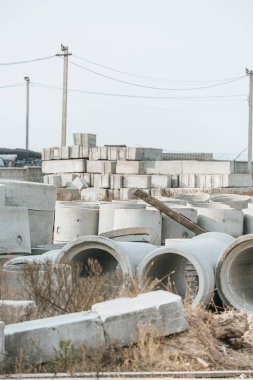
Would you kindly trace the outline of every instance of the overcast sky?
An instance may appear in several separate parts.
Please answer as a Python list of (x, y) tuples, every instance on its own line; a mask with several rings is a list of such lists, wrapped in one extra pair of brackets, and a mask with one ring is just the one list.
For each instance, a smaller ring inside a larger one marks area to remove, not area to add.
[[(212, 86), (245, 75), (245, 67), (253, 69), (253, 21), (253, 0), (0, 0), (0, 63), (24, 60), (53, 55), (60, 52), (61, 43), (68, 45), (73, 55), (69, 60), (97, 72), (127, 82), (143, 86), (165, 88), (173, 90), (159, 90), (126, 84), (102, 77), (69, 63), (69, 88), (87, 91), (155, 97), (175, 97), (176, 99), (154, 99), (117, 97), (68, 92), (68, 111), (67, 144), (72, 145), (72, 132), (87, 132), (97, 134), (97, 144), (126, 144), (130, 146), (160, 147), (169, 151), (184, 151), (213, 152), (225, 157), (225, 153), (237, 154), (247, 147), (248, 113), (248, 76), (225, 85), (197, 90), (174, 90)], [(62, 91), (31, 84), (30, 97), (30, 148), (35, 150), (60, 144)], [(25, 85), (18, 87), (0, 89), (0, 103), (1, 147), (25, 147)], [(48, 60), (20, 65), (0, 66), (0, 86), (24, 83), (24, 76), (29, 76), (32, 82), (62, 87), (63, 63), (61, 58), (56, 57)], [(74, 56), (81, 57), (118, 70), (137, 75), (165, 79), (157, 80), (127, 75), (85, 62)]]

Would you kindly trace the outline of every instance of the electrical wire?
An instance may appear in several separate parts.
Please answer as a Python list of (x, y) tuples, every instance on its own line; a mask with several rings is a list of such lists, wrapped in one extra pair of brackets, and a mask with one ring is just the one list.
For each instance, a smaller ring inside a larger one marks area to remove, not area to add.
[(222, 82), (234, 79), (235, 78), (226, 78), (214, 80), (194, 80), (196, 81), (190, 80), (175, 80), (163, 78), (161, 78), (136, 74), (121, 70), (113, 68), (109, 66), (103, 65), (91, 60), (72, 54), (72, 56), (78, 59), (94, 65), (102, 68), (122, 74), (138, 78), (156, 81), (160, 81), (174, 83), (213, 83)]
[[(186, 100), (190, 99), (194, 100), (203, 99), (209, 99), (218, 100), (222, 99), (235, 98), (246, 97), (248, 96), (243, 94), (223, 95), (201, 96), (148, 96), (142, 95), (122, 94), (114, 93), (100, 92), (83, 90), (77, 89), (73, 89), (69, 88), (68, 91), (73, 92), (88, 94), (95, 95), (100, 95), (104, 96), (129, 98), (142, 99), (147, 99), (156, 100), (154, 99), (163, 100), (169, 99), (182, 100)], [(35, 82), (31, 82), (30, 81), (31, 85), (48, 88), (62, 90), (62, 87), (54, 86)]]
[(216, 87), (225, 85), (246, 77), (248, 75), (244, 75), (239, 77), (234, 78), (230, 80), (215, 84), (207, 86), (188, 88), (168, 88), (149, 86), (143, 85), (132, 82), (129, 82), (118, 79), (95, 71), (84, 66), (78, 64), (70, 60), (69, 59), (69, 63), (85, 70), (96, 75), (121, 83), (134, 86), (137, 87), (151, 89), (155, 90), (172, 91), (185, 91), (198, 90)]
[(20, 86), (22, 86), (26, 83), (19, 83), (15, 84), (2, 86), (0, 86), (1, 90), (3, 88), (8, 88)]
[(11, 62), (4, 62), (0, 63), (0, 67), (1, 66), (16, 65), (21, 64), (33, 62), (42, 61), (54, 58), (57, 56), (55, 55), (51, 56), (50, 56), (39, 58), (35, 58), (35, 59), (19, 61)]

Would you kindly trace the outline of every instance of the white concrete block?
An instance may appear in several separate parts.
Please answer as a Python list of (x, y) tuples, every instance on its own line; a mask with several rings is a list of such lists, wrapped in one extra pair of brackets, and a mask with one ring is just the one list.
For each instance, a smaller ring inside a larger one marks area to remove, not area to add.
[(196, 175), (194, 174), (183, 174), (179, 175), (179, 187), (182, 188), (195, 188), (196, 186)]
[(92, 310), (98, 313), (103, 323), (106, 344), (120, 347), (138, 342), (143, 332), (149, 332), (156, 336), (165, 336), (186, 330), (188, 325), (185, 319), (182, 304), (181, 297), (165, 291), (159, 291), (141, 294), (133, 298), (124, 297), (105, 302), (99, 303), (92, 306)]
[(135, 148), (136, 147), (127, 147), (126, 159), (129, 160), (138, 161), (142, 161), (143, 159), (143, 148), (139, 147)]
[(147, 189), (151, 187), (151, 176), (147, 175), (128, 175), (123, 177), (123, 187), (128, 188), (132, 188), (136, 187), (145, 189), (146, 187)]
[(115, 174), (116, 172), (116, 161), (94, 161), (88, 160), (87, 163), (87, 173), (108, 174)]
[(162, 150), (160, 149), (153, 148), (133, 147), (128, 147), (127, 149), (126, 158), (127, 160), (140, 161), (144, 161), (148, 160), (152, 161), (161, 160), (162, 154)]
[(37, 310), (36, 303), (32, 301), (0, 300), (0, 320), (4, 322), (6, 324), (16, 323), (24, 321), (28, 319), (32, 319), (34, 317)]
[(61, 148), (59, 147), (52, 147), (51, 150), (51, 159), (61, 159)]
[(83, 133), (73, 133), (73, 137), (74, 145), (81, 145), (87, 147), (95, 147), (96, 145), (96, 136), (95, 134)]
[(108, 147), (108, 160), (114, 161), (121, 160), (126, 160), (127, 150), (127, 148), (125, 147)]
[(80, 191), (85, 188), (88, 188), (88, 185), (86, 181), (82, 178), (78, 176), (72, 181), (72, 186), (76, 188)]
[(144, 174), (145, 172), (144, 162), (140, 161), (118, 161), (117, 163), (116, 170), (116, 174)]
[(97, 313), (93, 312), (78, 312), (54, 317), (7, 325), (5, 328), (5, 347), (8, 357), (13, 360), (19, 357), (20, 353), (26, 364), (30, 364), (41, 363), (47, 361), (51, 361), (55, 354), (55, 350), (59, 350), (59, 343), (63, 340), (70, 340), (76, 347), (85, 345), (88, 349), (103, 349), (105, 345), (103, 327), (100, 319)]
[(60, 158), (63, 159), (69, 159), (70, 157), (70, 147), (68, 146), (63, 146), (59, 149), (61, 149), (61, 154)]
[(98, 189), (92, 188), (86, 188), (88, 189), (83, 189), (81, 192), (81, 200), (88, 201), (100, 201), (107, 200), (108, 193), (107, 189), (97, 188)]
[(74, 179), (81, 174), (77, 173), (62, 173), (61, 175), (62, 187), (69, 187)]
[(42, 160), (50, 160), (52, 159), (51, 154), (51, 148), (44, 148), (42, 151)]
[(91, 174), (89, 173), (81, 173), (80, 177), (84, 179), (83, 180), (87, 183), (88, 187), (92, 187), (94, 185), (91, 185)]
[(62, 180), (61, 175), (48, 175), (43, 177), (46, 177), (47, 181), (48, 182), (43, 182), (49, 185), (52, 185), (58, 187), (62, 187)]
[(127, 200), (135, 199), (137, 198), (133, 195), (132, 190), (133, 192), (133, 188), (121, 188), (120, 191), (120, 200), (124, 201)]
[(251, 187), (252, 185), (252, 175), (250, 174), (231, 174), (229, 175), (223, 174), (222, 179), (222, 187)]
[(160, 197), (165, 195), (165, 189), (163, 188), (151, 188), (151, 195), (155, 197)]
[(178, 188), (179, 186), (179, 175), (175, 174), (174, 174), (172, 175), (171, 176), (171, 188)]
[(12, 206), (25, 207), (29, 209), (53, 211), (55, 207), (56, 195), (56, 187), (51, 185), (47, 185), (39, 183), (21, 181), (9, 180), (2, 180), (1, 178), (0, 183), (5, 186), (5, 202), (6, 206)]
[(76, 159), (81, 158), (82, 154), (82, 146), (78, 145), (74, 145), (69, 147), (70, 151), (70, 158), (72, 159)]
[(102, 188), (109, 189), (110, 187), (110, 175), (104, 174), (94, 174), (94, 188)]
[(63, 160), (43, 161), (42, 164), (42, 173), (49, 174), (67, 173), (84, 172), (86, 171), (86, 160), (84, 159), (71, 159), (69, 160)]
[(80, 158), (84, 158), (88, 159), (89, 157), (89, 148), (85, 146), (81, 146), (80, 153)]
[(111, 175), (111, 189), (119, 189), (123, 187), (123, 177), (124, 176), (120, 175), (114, 174), (116, 175)]
[(214, 174), (212, 175), (211, 176), (212, 188), (218, 188), (222, 187), (222, 175), (218, 174)]
[(171, 179), (170, 175), (152, 175), (151, 178), (151, 188), (167, 188), (171, 187)]
[(23, 207), (10, 207), (6, 206), (4, 207), (0, 207), (0, 254), (25, 253), (31, 253), (31, 247), (30, 234), (28, 214), (28, 210)]
[(92, 161), (101, 160), (107, 160), (108, 158), (108, 148), (104, 146), (100, 147), (95, 147), (89, 148), (89, 160), (94, 160)]

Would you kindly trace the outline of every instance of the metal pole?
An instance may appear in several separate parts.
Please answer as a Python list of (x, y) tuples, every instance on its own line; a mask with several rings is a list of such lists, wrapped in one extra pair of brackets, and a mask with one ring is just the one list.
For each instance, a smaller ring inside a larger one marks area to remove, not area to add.
[(251, 175), (252, 173), (252, 110), (253, 104), (252, 100), (253, 100), (252, 94), (253, 90), (253, 71), (246, 69), (246, 74), (249, 75), (249, 95), (248, 100), (249, 108), (248, 127), (248, 171)]
[(30, 78), (28, 77), (24, 77), (24, 79), (26, 82), (26, 150), (30, 149), (29, 148), (29, 96)]
[(68, 77), (68, 55), (69, 55), (68, 51), (68, 47), (66, 46), (61, 45), (61, 49), (63, 52), (64, 60), (64, 64), (63, 83), (63, 89), (62, 108), (62, 122), (61, 141), (61, 146), (66, 146), (67, 123), (67, 97)]

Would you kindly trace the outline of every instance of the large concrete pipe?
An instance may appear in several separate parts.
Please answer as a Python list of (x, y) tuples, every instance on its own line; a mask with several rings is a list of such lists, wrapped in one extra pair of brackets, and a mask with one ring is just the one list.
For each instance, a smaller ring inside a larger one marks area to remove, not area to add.
[(232, 194), (218, 194), (220, 195), (215, 194), (217, 195), (212, 195), (210, 199), (210, 202), (215, 203), (224, 203), (237, 210), (241, 210), (246, 208), (248, 207), (248, 203), (251, 201), (251, 197), (246, 195)]
[(100, 208), (98, 233), (100, 234), (105, 233), (111, 231), (115, 229), (114, 222), (114, 218), (115, 210), (120, 209), (137, 209), (146, 208), (146, 204), (145, 203), (141, 203), (126, 201), (113, 201), (113, 202), (105, 204), (101, 204)]
[(137, 275), (140, 282), (141, 286), (145, 286), (146, 284), (156, 280), (160, 280), (159, 287), (163, 288), (169, 285), (170, 290), (189, 300), (193, 305), (204, 304), (208, 304), (213, 296), (215, 287), (215, 269), (218, 258), (222, 251), (230, 242), (234, 240), (231, 236), (223, 233), (209, 232), (196, 236), (191, 239), (183, 241), (181, 239), (170, 242), (168, 246), (158, 248), (145, 256), (138, 266), (137, 271)]
[(218, 261), (216, 269), (216, 283), (218, 292), (225, 305), (233, 307), (251, 314), (253, 314), (253, 280), (252, 282), (253, 274), (253, 234), (249, 234), (238, 238), (230, 243), (223, 251)]
[(60, 202), (57, 206), (55, 210), (54, 243), (63, 242), (68, 242), (73, 240), (81, 236), (97, 235), (98, 231), (99, 211), (99, 204), (84, 202)]

